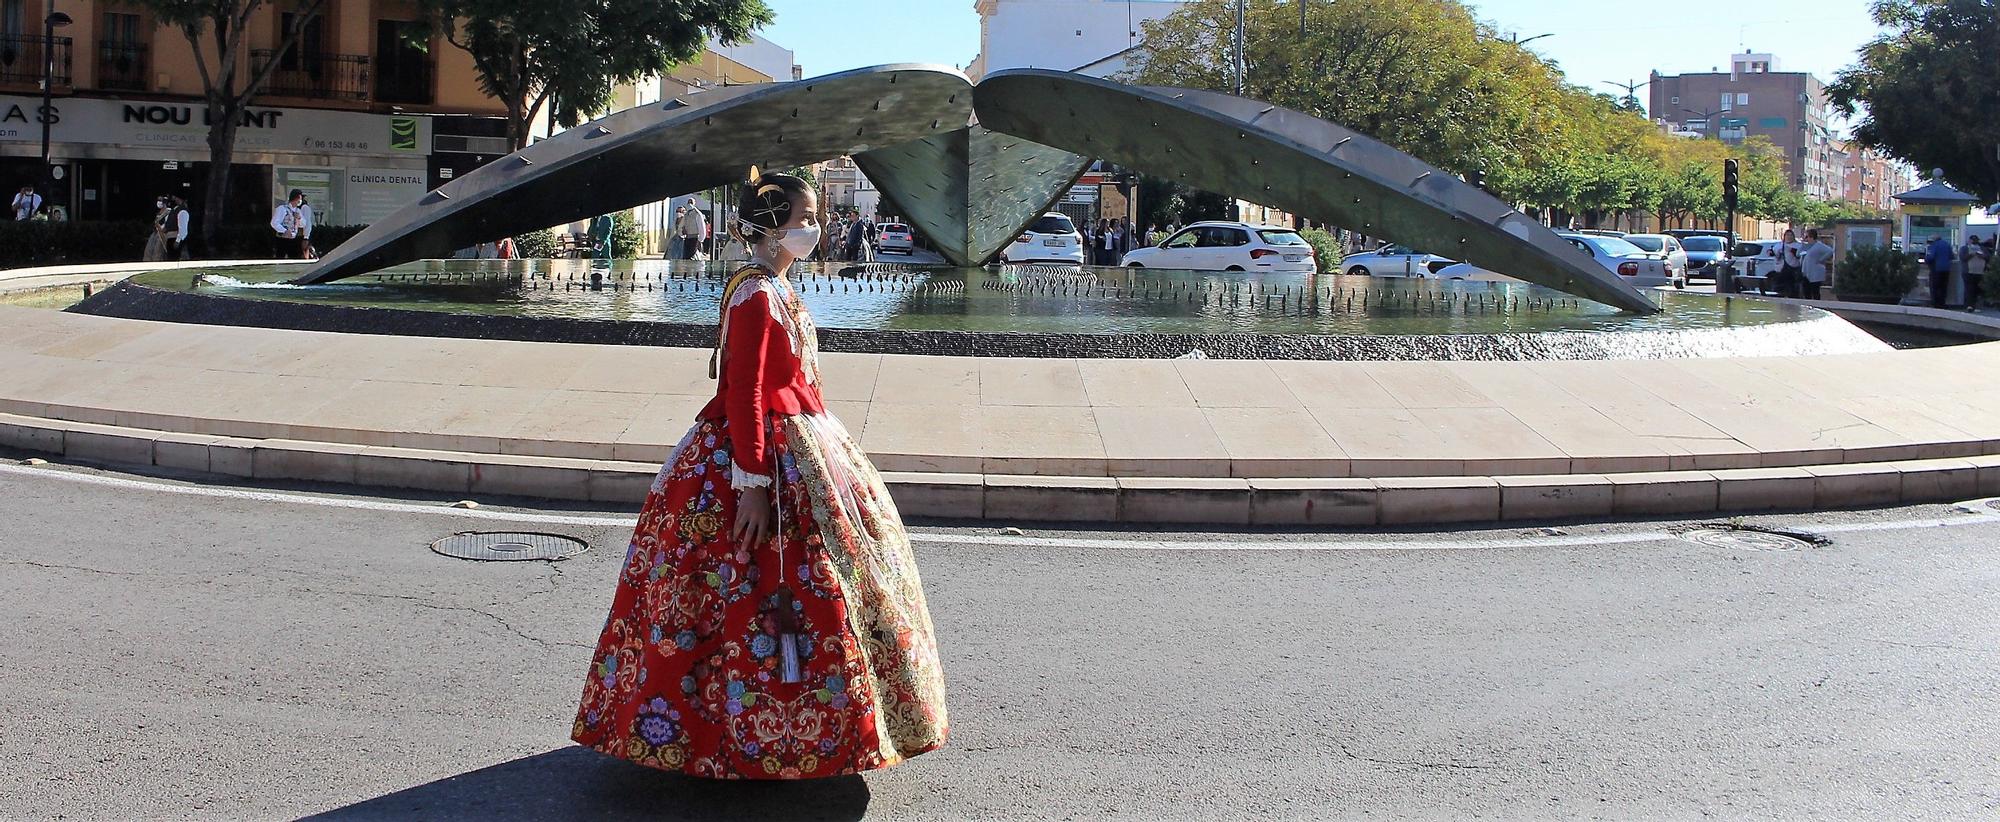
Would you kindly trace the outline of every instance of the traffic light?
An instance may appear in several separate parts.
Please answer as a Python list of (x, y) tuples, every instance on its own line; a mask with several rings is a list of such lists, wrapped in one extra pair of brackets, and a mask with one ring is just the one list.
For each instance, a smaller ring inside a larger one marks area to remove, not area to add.
[(1726, 209), (1731, 212), (1735, 211), (1738, 204), (1739, 182), (1739, 165), (1737, 159), (1726, 159), (1724, 165), (1723, 188), (1723, 201)]

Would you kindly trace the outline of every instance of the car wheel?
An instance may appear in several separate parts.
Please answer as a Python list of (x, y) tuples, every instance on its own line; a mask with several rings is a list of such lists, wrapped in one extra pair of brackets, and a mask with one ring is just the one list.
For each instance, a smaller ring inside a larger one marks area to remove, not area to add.
[(1347, 271), (1347, 275), (1352, 276), (1370, 276), (1369, 270), (1363, 266), (1354, 266)]
[(1245, 271), (1244, 267), (1232, 265), (1225, 269), (1225, 271), (1232, 272), (1243, 272)]
[(1142, 269), (1145, 267), (1142, 263), (1136, 262), (1131, 262), (1133, 263), (1128, 263), (1126, 267), (1136, 269)]

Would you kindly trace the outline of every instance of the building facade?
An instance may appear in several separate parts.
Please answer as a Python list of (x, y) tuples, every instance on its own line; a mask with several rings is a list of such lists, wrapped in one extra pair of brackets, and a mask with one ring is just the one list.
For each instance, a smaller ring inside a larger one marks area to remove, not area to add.
[(1916, 188), (1919, 180), (1913, 169), (1906, 164), (1891, 159), (1877, 151), (1850, 143), (1843, 142), (1839, 145), (1846, 157), (1845, 176), (1845, 200), (1886, 212), (1896, 211), (1900, 204), (1894, 198), (1895, 194)]
[(1731, 71), (1674, 75), (1651, 74), (1650, 109), (1653, 117), (1676, 129), (1735, 144), (1757, 135), (1768, 138), (1783, 154), (1792, 188), (1817, 199), (1836, 200), (1845, 184), (1845, 169), (1838, 167), (1830, 152), (1835, 141), (1827, 125), (1829, 104), (1822, 81), (1808, 73), (1778, 71), (1778, 60), (1771, 54), (1747, 52), (1731, 56)]
[(1184, 0), (978, 0), (973, 4), (981, 17), (980, 52), (966, 71), (975, 82), (990, 71), (1006, 68), (1043, 68), (1072, 72), (1137, 46), (1143, 37), (1143, 24), (1166, 16), (1186, 4)]
[[(291, 187), (308, 190), (324, 224), (361, 224), (379, 218), (484, 161), (506, 154), (504, 104), (482, 92), (470, 55), (434, 37), (426, 49), (410, 45), (424, 18), (416, 4), (405, 0), (334, 0), (304, 28), (297, 48), (277, 53), (293, 13), (271, 4), (252, 17), (237, 69), (245, 74), (274, 62), (266, 89), (246, 114), (237, 135), (228, 221), (261, 224), (275, 200)], [(203, 88), (192, 45), (178, 28), (162, 26), (143, 8), (102, 0), (0, 0), (0, 171), (11, 185), (36, 183), (70, 219), (145, 219), (157, 195), (177, 192), (196, 205), (204, 200), (208, 155)], [(51, 167), (40, 164), (39, 93), (45, 49), (52, 65)], [(45, 43), (42, 22), (53, 11), (72, 20)]]

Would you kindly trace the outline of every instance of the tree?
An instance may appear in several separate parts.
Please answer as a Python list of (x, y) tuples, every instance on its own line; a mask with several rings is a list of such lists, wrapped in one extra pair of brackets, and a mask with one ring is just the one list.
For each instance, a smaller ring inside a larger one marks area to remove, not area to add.
[(2000, 0), (1878, 0), (1871, 9), (1876, 23), (1887, 30), (1862, 49), (1858, 63), (1842, 71), (1827, 91), (1836, 109), (1851, 117), (1865, 108), (1865, 115), (1853, 130), (1856, 141), (1926, 169), (1941, 168), (1947, 182), (1986, 201), (2000, 200), (2000, 104), (1996, 104), (1995, 66), (2000, 66)]
[[(1552, 67), (1479, 23), (1465, 6), (1452, 0), (1331, 0), (1309, 4), (1304, 32), (1300, 32), (1300, 8), (1292, 1), (1250, 0), (1247, 15), (1245, 96), (1285, 106), (1356, 129), (1453, 173), (1492, 172), (1542, 154), (1551, 134), (1562, 132), (1559, 83)], [(1229, 53), (1235, 6), (1230, 0), (1195, 0), (1162, 19), (1145, 24), (1145, 44), (1122, 79), (1148, 84), (1232, 91)]]
[(327, 0), (295, 0), (286, 10), (292, 13), (292, 28), (283, 32), (277, 49), (263, 63), (253, 63), (246, 54), (251, 23), (261, 10), (278, 4), (264, 0), (134, 0), (135, 4), (151, 10), (160, 22), (179, 28), (191, 48), (203, 87), (209, 156), (206, 186), (199, 227), (203, 244), (211, 246), (224, 218), (230, 184), (236, 135), (254, 98), (262, 91), (270, 74), (287, 52), (296, 47), (302, 31), (324, 8)]
[(603, 109), (613, 84), (663, 72), (698, 55), (707, 42), (737, 43), (774, 19), (764, 0), (420, 0), (435, 29), (448, 43), (471, 54), (483, 90), (506, 105), (510, 137), (515, 148), (526, 146), (530, 124), (555, 97), (565, 112), (576, 117)]

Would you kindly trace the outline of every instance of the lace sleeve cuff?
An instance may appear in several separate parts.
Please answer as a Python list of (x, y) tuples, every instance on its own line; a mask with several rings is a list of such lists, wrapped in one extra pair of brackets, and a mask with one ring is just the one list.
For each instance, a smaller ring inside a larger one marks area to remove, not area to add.
[(733, 488), (739, 490), (752, 487), (770, 487), (773, 483), (772, 478), (769, 476), (747, 473), (737, 464), (732, 461), (730, 475), (730, 483)]

